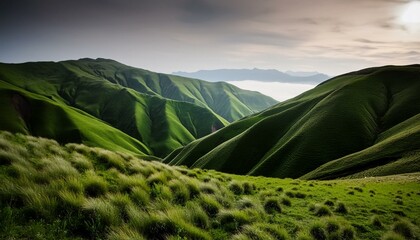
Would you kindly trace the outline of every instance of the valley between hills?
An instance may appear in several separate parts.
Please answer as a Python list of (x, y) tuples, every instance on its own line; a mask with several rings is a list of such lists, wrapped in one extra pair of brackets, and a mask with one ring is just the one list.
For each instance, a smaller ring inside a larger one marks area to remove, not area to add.
[(128, 66), (109, 59), (80, 59), (57, 62), (36, 62), (17, 64), (0, 63), (0, 239), (388, 239), (420, 239), (420, 65), (374, 67), (344, 74), (321, 83), (315, 88), (284, 102), (279, 102), (258, 92), (243, 90), (227, 83), (213, 82), (152, 72)]

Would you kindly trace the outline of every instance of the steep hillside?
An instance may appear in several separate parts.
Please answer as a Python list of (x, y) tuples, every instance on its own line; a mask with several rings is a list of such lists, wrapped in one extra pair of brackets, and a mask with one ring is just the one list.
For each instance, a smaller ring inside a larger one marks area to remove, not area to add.
[(69, 239), (152, 240), (181, 239), (215, 240), (230, 239), (262, 240), (319, 239), (420, 239), (420, 191), (419, 174), (414, 174), (352, 180), (310, 181), (233, 175), (212, 171), (165, 165), (155, 161), (144, 161), (132, 155), (76, 144), (60, 145), (53, 140), (0, 131), (0, 239)]
[(76, 61), (67, 61), (62, 63), (66, 68), (71, 70), (81, 76), (92, 76), (96, 78), (105, 79), (111, 82), (134, 90), (141, 93), (145, 93), (151, 95), (155, 95), (174, 100), (192, 103), (196, 105), (210, 109), (222, 117), (230, 122), (265, 109), (277, 103), (275, 100), (259, 93), (240, 89), (232, 85), (225, 83), (211, 83), (200, 80), (171, 75), (161, 74), (127, 66), (112, 60), (102, 59), (81, 59)]
[[(210, 133), (226, 125), (227, 121), (201, 102), (197, 101), (178, 101), (163, 97), (156, 93), (144, 91), (139, 93), (135, 83), (140, 81), (127, 78), (124, 83), (130, 82), (132, 88), (116, 82), (105, 74), (116, 76), (125, 72), (141, 74), (147, 72), (131, 68), (110, 60), (86, 60), (55, 63), (51, 62), (16, 64), (0, 64), (0, 94), (1, 108), (0, 129), (56, 139), (61, 142), (81, 142), (94, 146), (98, 146), (113, 150), (124, 150), (134, 153), (160, 156), (164, 156), (173, 150)], [(238, 118), (250, 112), (244, 113), (239, 111), (240, 107), (235, 107), (236, 111), (231, 111), (231, 107), (235, 105), (234, 101), (240, 101), (236, 98), (231, 102), (225, 99), (226, 109), (220, 104), (219, 111), (225, 110)], [(223, 92), (227, 95), (237, 94), (245, 99), (252, 99), (255, 94), (237, 89), (226, 84), (220, 87), (232, 88), (232, 93), (228, 89)], [(176, 87), (170, 87), (168, 83), (164, 95), (178, 92), (178, 96), (185, 96), (191, 93), (184, 89), (186, 94), (181, 94)], [(208, 83), (208, 86), (201, 86), (203, 92), (210, 91), (218, 91), (220, 85)], [(188, 87), (196, 81), (185, 79), (186, 84), (182, 85), (183, 79), (177, 79), (180, 87)], [(166, 81), (155, 78), (154, 82), (164, 88)]]
[(236, 122), (221, 130), (173, 152), (164, 161), (171, 164), (213, 169), (231, 173), (283, 177), (324, 178), (332, 178), (349, 176), (357, 174), (366, 175), (382, 175), (420, 171), (419, 151), (420, 147), (420, 104), (420, 65), (397, 67), (392, 66), (367, 69), (336, 77), (297, 97), (281, 103), (267, 110)]
[[(257, 92), (245, 91), (225, 83), (214, 83), (155, 73), (130, 67), (111, 60), (101, 59), (82, 59), (76, 61), (27, 63), (21, 64), (0, 64), (0, 98), (2, 102), (1, 112), (2, 116), (0, 129), (53, 138), (63, 142), (81, 142), (94, 146), (99, 146), (115, 150), (123, 148), (135, 153), (151, 154), (162, 157), (174, 150), (196, 139), (204, 136), (228, 124), (227, 120), (232, 121), (268, 107), (276, 101)], [(114, 141), (113, 135), (118, 136)]]

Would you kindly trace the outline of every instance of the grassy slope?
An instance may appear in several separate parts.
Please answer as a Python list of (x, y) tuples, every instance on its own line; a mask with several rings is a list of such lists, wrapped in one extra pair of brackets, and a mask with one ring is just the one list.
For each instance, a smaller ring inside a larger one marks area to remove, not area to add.
[[(420, 136), (419, 121), (420, 105), (416, 104), (420, 101), (420, 65), (402, 67), (385, 67), (368, 69), (336, 77), (293, 99), (281, 103), (267, 110), (236, 122), (219, 131), (192, 143), (168, 156), (165, 161), (171, 164), (213, 169), (231, 173), (285, 177), (326, 178), (340, 177), (354, 174), (360, 171), (375, 175), (406, 172), (408, 168), (396, 168), (391, 171), (366, 171), (373, 168), (393, 162), (420, 148)], [(419, 160), (413, 162), (411, 171), (420, 171)]]
[[(173, 150), (226, 125), (227, 121), (213, 112), (211, 109), (190, 103), (167, 99), (154, 95), (143, 94), (104, 79), (101, 74), (95, 74), (84, 69), (86, 61), (77, 62), (51, 63), (0, 64), (0, 88), (4, 90), (2, 97), (4, 103), (2, 115), (2, 129), (48, 137), (53, 137), (63, 142), (69, 142), (81, 139), (70, 135), (74, 133), (97, 137), (81, 138), (83, 142), (95, 146), (105, 147), (110, 149), (123, 148), (133, 152), (141, 151), (147, 154), (153, 154), (159, 156), (165, 156)], [(25, 96), (22, 101), (32, 102), (34, 98), (42, 99), (45, 113), (44, 115), (37, 114), (31, 103), (28, 108), (36, 118), (31, 119), (31, 128), (27, 127), (24, 119), (16, 109), (10, 98), (15, 95)], [(132, 146), (128, 147), (124, 143), (114, 142), (112, 138), (104, 139), (98, 137), (105, 131), (97, 131), (98, 128), (106, 129), (109, 135), (118, 135), (121, 142), (136, 142), (135, 145), (145, 145), (133, 151)], [(80, 123), (73, 127), (73, 131), (61, 131), (61, 124), (58, 120), (53, 122), (46, 117), (68, 118), (68, 122)], [(113, 61), (93, 61), (100, 70), (113, 69), (112, 65), (126, 67)], [(80, 121), (78, 114), (67, 114), (68, 111), (82, 113), (84, 120)], [(96, 125), (101, 120), (111, 126), (102, 127), (104, 123)], [(58, 108), (63, 110), (49, 112), (49, 110)], [(112, 133), (112, 127), (119, 129)], [(92, 71), (97, 71), (92, 68), (88, 68)], [(49, 121), (48, 126), (43, 124)], [(126, 133), (122, 135), (120, 131)]]
[(311, 181), (231, 175), (210, 170), (190, 169), (165, 165), (161, 163), (140, 160), (132, 155), (74, 144), (61, 146), (53, 140), (0, 132), (0, 223), (0, 239), (199, 239), (327, 239), (380, 239), (405, 239), (420, 239), (420, 209), (419, 174), (353, 180)]

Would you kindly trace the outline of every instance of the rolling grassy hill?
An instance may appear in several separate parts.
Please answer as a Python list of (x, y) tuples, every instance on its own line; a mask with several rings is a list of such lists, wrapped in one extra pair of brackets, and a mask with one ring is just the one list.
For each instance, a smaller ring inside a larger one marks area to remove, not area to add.
[(335, 239), (420, 239), (420, 193), (419, 174), (412, 174), (350, 180), (311, 181), (232, 175), (211, 170), (193, 169), (167, 165), (154, 161), (144, 161), (131, 154), (110, 151), (78, 144), (61, 145), (53, 140), (0, 131), (0, 239), (113, 239), (117, 240), (166, 239), (240, 239), (244, 240)]
[(420, 65), (410, 66), (391, 66), (367, 69), (338, 76), (319, 85), (315, 88), (287, 101), (278, 104), (271, 108), (238, 121), (208, 136), (195, 141), (183, 148), (175, 151), (165, 158), (165, 162), (174, 165), (183, 165), (208, 169), (214, 169), (230, 173), (279, 177), (328, 179), (340, 177), (355, 177), (384, 175), (420, 171)]
[(115, 61), (103, 59), (83, 59), (75, 61), (26, 63), (22, 64), (0, 64), (0, 98), (1, 108), (0, 129), (56, 139), (62, 143), (81, 142), (93, 146), (98, 146), (113, 150), (126, 151), (142, 155), (165, 156), (173, 150), (210, 133), (228, 124), (227, 120), (234, 120), (272, 105), (275, 101), (270, 98), (255, 92), (241, 90), (228, 84), (219, 84), (155, 73), (126, 66)]

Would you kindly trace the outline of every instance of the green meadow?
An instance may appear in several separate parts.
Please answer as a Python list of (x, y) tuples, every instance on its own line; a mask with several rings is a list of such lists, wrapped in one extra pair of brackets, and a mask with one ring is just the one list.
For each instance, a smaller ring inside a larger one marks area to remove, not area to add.
[(330, 180), (311, 180), (285, 179), (235, 175), (209, 170), (166, 165), (157, 161), (146, 161), (136, 155), (73, 143), (62, 145), (53, 140), (2, 131), (0, 137), (0, 239), (262, 239), (420, 239), (420, 175), (416, 173), (369, 178)]

